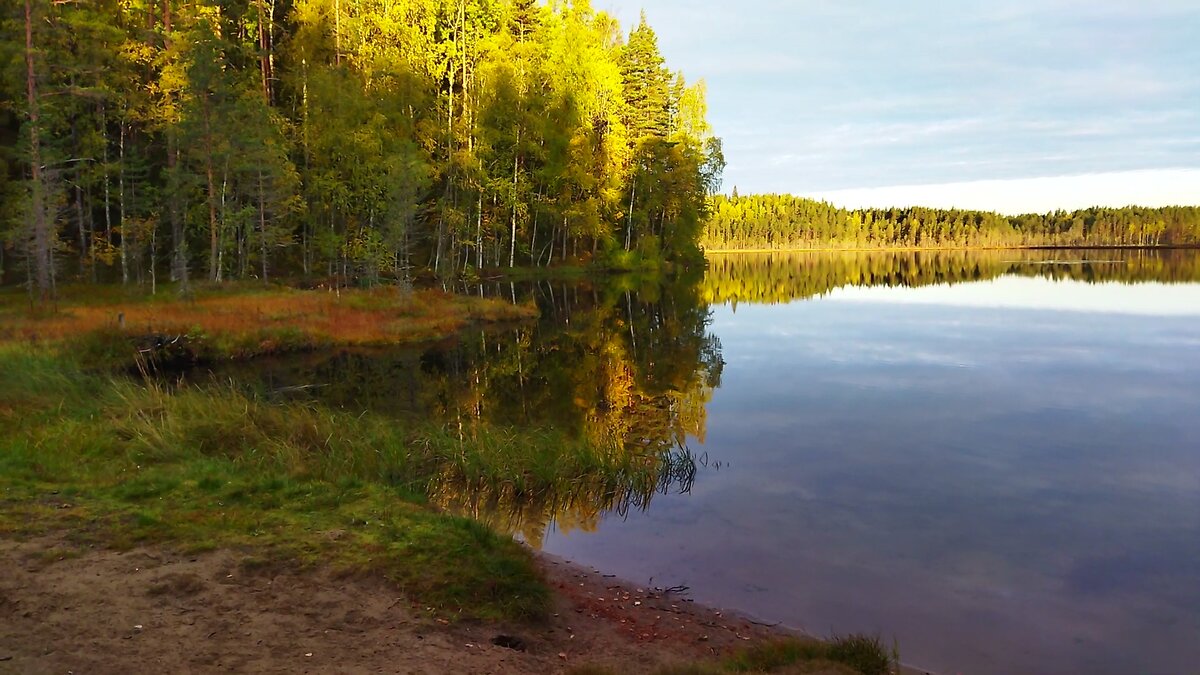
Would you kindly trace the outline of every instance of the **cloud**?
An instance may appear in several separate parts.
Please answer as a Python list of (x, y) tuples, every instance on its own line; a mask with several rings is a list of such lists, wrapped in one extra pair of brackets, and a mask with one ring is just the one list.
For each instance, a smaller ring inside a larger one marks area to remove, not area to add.
[(1008, 214), (1043, 213), (1059, 209), (1075, 209), (1096, 206), (1122, 207), (1132, 204), (1147, 206), (1200, 205), (1200, 169), (1168, 169), (1080, 175), (916, 185), (901, 185), (873, 188), (810, 192), (807, 196), (848, 208), (921, 206), (996, 211)]
[(1200, 23), (1200, 4), (1192, 0), (996, 0), (986, 3), (803, 0), (752, 0), (734, 4), (712, 0), (602, 0), (596, 7), (612, 10), (628, 24), (644, 5), (671, 66), (709, 81), (709, 112), (717, 133), (725, 137), (726, 185), (743, 191), (810, 191), (1200, 166), (1195, 139), (1200, 137), (1200, 45), (1194, 30)]

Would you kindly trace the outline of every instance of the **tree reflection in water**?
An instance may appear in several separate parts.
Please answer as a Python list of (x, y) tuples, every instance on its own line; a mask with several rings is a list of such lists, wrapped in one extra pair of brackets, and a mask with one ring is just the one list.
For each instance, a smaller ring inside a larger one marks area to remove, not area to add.
[[(498, 429), (542, 439), (536, 450), (562, 454), (539, 465), (564, 467), (527, 484), (553, 487), (532, 489), (516, 484), (495, 484), (460, 473), (442, 475), (428, 491), (437, 504), (518, 534), (535, 547), (551, 522), (564, 529), (593, 529), (605, 512), (620, 515), (647, 507), (655, 494), (690, 490), (698, 468), (689, 443), (705, 441), (705, 407), (719, 383), (723, 364), (718, 340), (708, 333), (709, 309), (701, 300), (699, 277), (665, 281), (613, 276), (601, 282), (538, 282), (474, 286), (457, 290), (537, 302), (542, 316), (537, 322), (463, 332), (458, 338), (433, 345), (342, 351), (269, 359), (217, 370), (215, 377), (243, 382), (265, 396), (305, 398), (348, 410), (369, 411), (403, 420), (438, 421), (461, 439), (476, 442)], [(589, 448), (586, 458), (577, 448)]]
[[(617, 275), (599, 280), (476, 284), (454, 290), (524, 301), (533, 298), (542, 312), (539, 321), (468, 331), (439, 344), (328, 352), (269, 359), (217, 369), (215, 376), (254, 388), (263, 396), (303, 398), (354, 411), (367, 411), (400, 420), (434, 421), (464, 441), (483, 442), (497, 431), (539, 441), (529, 452), (545, 452), (546, 473), (520, 483), (493, 484), (472, 477), (467, 470), (441, 476), (429, 490), (437, 503), (520, 535), (536, 547), (551, 524), (564, 529), (593, 529), (606, 512), (621, 515), (648, 507), (654, 496), (672, 490), (689, 491), (698, 473), (690, 443), (706, 441), (706, 407), (720, 382), (724, 364), (719, 340), (709, 332), (710, 303), (776, 303), (818, 296), (843, 286), (918, 286), (987, 280), (1010, 274), (1090, 281), (1195, 281), (1200, 279), (1200, 258), (1183, 251), (1005, 251), (845, 252), (714, 255), (706, 275), (664, 281)], [(566, 481), (560, 476), (587, 476)]]

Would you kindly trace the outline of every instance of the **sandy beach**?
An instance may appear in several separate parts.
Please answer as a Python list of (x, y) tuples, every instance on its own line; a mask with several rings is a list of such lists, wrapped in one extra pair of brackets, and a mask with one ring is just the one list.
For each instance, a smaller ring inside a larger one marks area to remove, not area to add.
[(641, 587), (550, 556), (538, 556), (548, 582), (555, 592), (555, 611), (547, 623), (532, 625), (486, 624), (439, 616), (402, 598), (386, 580), (363, 575), (346, 576), (322, 569), (306, 569), (247, 563), (254, 560), (232, 550), (183, 555), (159, 546), (122, 552), (74, 548), (55, 537), (21, 542), (0, 540), (0, 563), (8, 573), (0, 577), (0, 673), (254, 672), (535, 673), (583, 671), (633, 673), (654, 672), (664, 667), (715, 660), (743, 647), (789, 634), (783, 629), (689, 601), (685, 593)]

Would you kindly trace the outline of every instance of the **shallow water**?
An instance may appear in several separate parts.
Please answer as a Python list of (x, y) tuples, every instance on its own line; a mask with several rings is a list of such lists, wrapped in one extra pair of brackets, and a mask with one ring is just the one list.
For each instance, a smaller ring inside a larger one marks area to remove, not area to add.
[(904, 661), (942, 673), (1194, 673), (1200, 655), (1200, 254), (1059, 251), (919, 254), (813, 254), (717, 257), (703, 283), (662, 286), (627, 282), (486, 289), (497, 294), (535, 295), (544, 313), (539, 325), (473, 333), (435, 347), (315, 356), (262, 364), (258, 372), (273, 392), (304, 383), (319, 386), (301, 391), (338, 405), (396, 414), (480, 419), (499, 424), (553, 426), (578, 435), (696, 462), (690, 470), (672, 472), (649, 494), (579, 493), (551, 504), (507, 505), (497, 514), (462, 496), (447, 499), (553, 553), (638, 581), (692, 587), (692, 597), (821, 634), (867, 631), (898, 642)]

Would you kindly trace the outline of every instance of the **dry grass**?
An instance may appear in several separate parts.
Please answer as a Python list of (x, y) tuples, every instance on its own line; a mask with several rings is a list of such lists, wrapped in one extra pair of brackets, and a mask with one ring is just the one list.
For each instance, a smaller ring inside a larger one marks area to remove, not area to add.
[(383, 344), (436, 338), (453, 333), (473, 321), (519, 320), (537, 315), (534, 306), (515, 306), (504, 301), (452, 295), (436, 291), (421, 291), (404, 295), (393, 289), (355, 290), (335, 293), (281, 288), (247, 293), (222, 293), (190, 300), (161, 300), (77, 297), (63, 302), (55, 311), (31, 310), (20, 296), (0, 297), (0, 342), (56, 342), (89, 334), (122, 329), (131, 336), (192, 334), (223, 340), (225, 344), (244, 346), (264, 341), (251, 351), (262, 353), (285, 350), (289, 345), (270, 344), (283, 338), (298, 347)]

